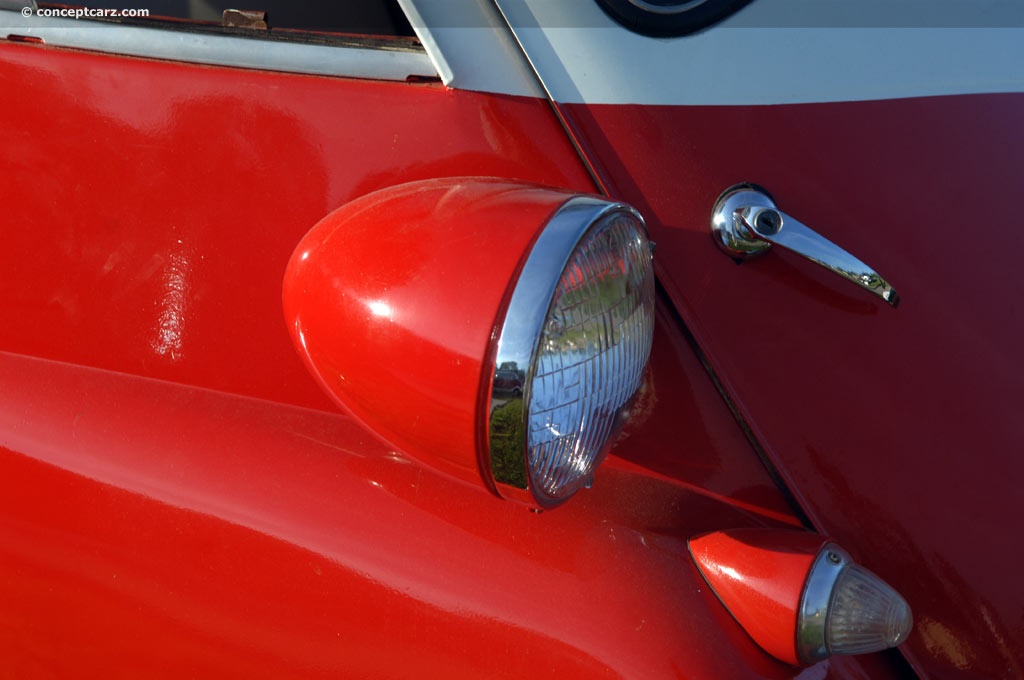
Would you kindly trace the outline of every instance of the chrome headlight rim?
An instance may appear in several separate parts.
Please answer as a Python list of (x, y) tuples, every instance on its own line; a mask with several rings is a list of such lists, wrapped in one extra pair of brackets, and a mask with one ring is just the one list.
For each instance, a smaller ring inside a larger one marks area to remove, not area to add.
[[(646, 242), (650, 245), (644, 220), (634, 208), (626, 204), (588, 196), (575, 196), (560, 206), (541, 230), (530, 250), (515, 282), (503, 318), (499, 318), (489, 371), (485, 370), (484, 444), (481, 448), (480, 464), (485, 478), (500, 496), (549, 510), (569, 499), (574, 491), (562, 497), (548, 496), (534, 480), (529, 460), (528, 421), (539, 348), (560, 282), (573, 257), (592, 230), (600, 228), (619, 214), (634, 220)], [(590, 478), (603, 457), (603, 452), (593, 460), (586, 476)], [(620, 425), (625, 404), (615, 417)], [(499, 410), (513, 417), (501, 417)]]

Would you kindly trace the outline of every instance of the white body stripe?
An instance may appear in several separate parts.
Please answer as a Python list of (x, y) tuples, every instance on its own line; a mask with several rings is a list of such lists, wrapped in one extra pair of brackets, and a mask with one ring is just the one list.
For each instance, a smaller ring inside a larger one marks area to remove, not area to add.
[(564, 57), (559, 69), (542, 62), (538, 64), (548, 90), (558, 102), (573, 103), (696, 105), (752, 105), (884, 99), (937, 95), (1024, 91), (1024, 29), (819, 28), (720, 28), (690, 39), (655, 41), (614, 29), (519, 29), (517, 33), (530, 55), (551, 51)]
[[(912, 5), (891, 2), (891, 13), (866, 17), (850, 11), (850, 1), (821, 0), (816, 16), (793, 17), (794, 0), (758, 0), (721, 25), (691, 36), (659, 40), (631, 33), (610, 20), (592, 0), (496, 0), (554, 100), (566, 103), (677, 105), (750, 105), (867, 100), (994, 92), (1024, 92), (1024, 28), (1020, 24), (1021, 2), (974, 3), (984, 21), (964, 28), (949, 25), (965, 18), (963, 1), (949, 0)], [(1007, 26), (1001, 25), (996, 9), (1004, 12)], [(915, 23), (911, 10), (919, 11), (922, 21)]]

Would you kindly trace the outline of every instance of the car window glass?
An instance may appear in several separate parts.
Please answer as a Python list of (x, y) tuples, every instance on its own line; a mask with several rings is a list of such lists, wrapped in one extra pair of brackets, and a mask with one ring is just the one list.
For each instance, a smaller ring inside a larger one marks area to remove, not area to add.
[[(264, 34), (269, 38), (293, 38), (297, 39), (346, 35), (411, 38), (415, 34), (395, 0), (346, 0), (342, 2), (320, 2), (312, 0), (260, 0), (250, 5), (241, 5), (230, 0), (97, 0), (81, 4), (39, 3), (39, 7), (45, 9), (134, 10), (144, 7), (148, 12), (147, 18), (133, 17), (126, 11), (123, 16), (104, 16), (102, 20), (141, 24), (158, 24), (163, 28), (235, 33), (239, 31)], [(101, 18), (91, 14), (90, 18)]]

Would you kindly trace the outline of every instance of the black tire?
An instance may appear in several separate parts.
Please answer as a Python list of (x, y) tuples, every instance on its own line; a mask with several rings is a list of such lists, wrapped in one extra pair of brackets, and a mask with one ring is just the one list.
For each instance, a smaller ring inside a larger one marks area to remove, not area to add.
[[(747, 4), (752, 0), (708, 0), (689, 8), (685, 6), (692, 4), (692, 0), (641, 0), (641, 4), (635, 4), (629, 0), (597, 0), (600, 7), (613, 19), (631, 31), (653, 37), (672, 37), (686, 35), (703, 29), (723, 19)], [(657, 5), (664, 8), (666, 12), (656, 12), (644, 8), (642, 4)]]

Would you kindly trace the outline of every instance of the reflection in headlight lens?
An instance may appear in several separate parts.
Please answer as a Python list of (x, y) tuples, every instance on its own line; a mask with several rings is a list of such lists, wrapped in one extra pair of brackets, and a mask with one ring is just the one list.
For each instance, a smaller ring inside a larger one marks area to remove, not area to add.
[(654, 282), (649, 244), (642, 226), (633, 213), (614, 212), (595, 224), (577, 245), (557, 285), (538, 346), (529, 393), (527, 425), (527, 455), (533, 491), (554, 502), (564, 499), (589, 482), (590, 477), (615, 429), (620, 412), (638, 388), (649, 355), (653, 334)]

